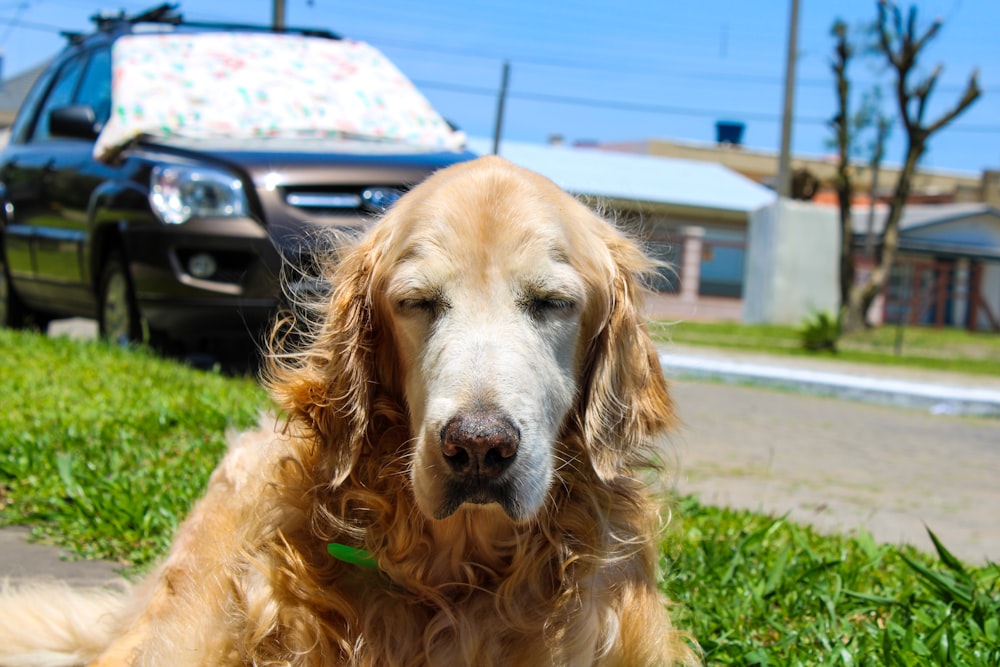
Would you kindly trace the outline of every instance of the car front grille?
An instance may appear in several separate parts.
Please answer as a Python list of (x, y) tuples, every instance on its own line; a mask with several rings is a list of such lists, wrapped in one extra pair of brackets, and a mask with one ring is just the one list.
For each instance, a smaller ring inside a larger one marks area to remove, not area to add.
[(349, 214), (381, 214), (391, 206), (403, 193), (402, 188), (391, 186), (376, 186), (363, 185), (343, 187), (283, 187), (284, 202), (288, 205), (302, 211), (308, 216), (333, 216)]

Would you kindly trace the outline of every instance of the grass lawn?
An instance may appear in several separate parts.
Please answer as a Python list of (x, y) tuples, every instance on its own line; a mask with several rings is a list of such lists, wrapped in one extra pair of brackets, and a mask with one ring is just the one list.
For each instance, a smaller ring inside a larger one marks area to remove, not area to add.
[(208, 475), (225, 448), (225, 429), (252, 426), (266, 402), (265, 394), (254, 381), (233, 379), (198, 371), (157, 358), (153, 354), (0, 329), (0, 393), (4, 408), (0, 413), (0, 524), (32, 522), (38, 535), (70, 547), (84, 557), (113, 559), (134, 567), (145, 564), (165, 551), (175, 526), (202, 491)]
[[(253, 380), (228, 378), (187, 368), (140, 351), (125, 351), (101, 345), (0, 330), (0, 393), (5, 407), (0, 413), (0, 524), (31, 523), (38, 538), (71, 548), (82, 556), (108, 558), (139, 572), (164, 552), (174, 529), (200, 491), (224, 446), (225, 430), (252, 425), (268, 400)], [(1000, 665), (1000, 566), (969, 567), (954, 559), (943, 546), (936, 557), (874, 543), (868, 535), (824, 536), (784, 519), (703, 506), (693, 498), (682, 498), (662, 544), (663, 586), (676, 602), (676, 622), (699, 640), (711, 665)]]
[[(824, 358), (927, 369), (1000, 376), (1000, 334), (972, 333), (963, 330), (905, 327), (900, 334), (899, 327), (887, 326), (855, 333), (841, 338), (838, 353), (804, 351), (800, 345), (799, 327), (788, 325), (747, 325), (730, 322), (687, 322), (670, 323), (658, 321), (651, 323), (651, 332), (658, 341), (799, 356), (818, 354)], [(901, 334), (900, 354), (895, 352)]]

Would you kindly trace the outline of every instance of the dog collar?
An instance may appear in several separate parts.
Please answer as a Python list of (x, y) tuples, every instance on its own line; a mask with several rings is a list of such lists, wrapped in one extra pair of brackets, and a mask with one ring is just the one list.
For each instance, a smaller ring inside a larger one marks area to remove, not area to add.
[(330, 556), (337, 560), (360, 567), (371, 569), (377, 569), (377, 562), (374, 556), (370, 552), (360, 549), (337, 543), (328, 543), (327, 550)]

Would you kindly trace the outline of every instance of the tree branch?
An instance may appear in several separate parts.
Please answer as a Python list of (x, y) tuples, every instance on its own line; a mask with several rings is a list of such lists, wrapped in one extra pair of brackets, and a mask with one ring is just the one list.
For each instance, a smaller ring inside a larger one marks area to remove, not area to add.
[[(890, 62), (897, 70), (901, 68), (901, 64), (896, 61), (895, 56), (895, 51), (892, 44), (892, 38), (886, 24), (888, 18), (886, 13), (887, 9), (886, 0), (882, 0), (877, 4), (878, 14), (877, 29), (879, 45)], [(897, 27), (899, 22), (898, 9), (894, 8), (896, 15)]]
[(957, 104), (948, 112), (942, 115), (941, 117), (925, 129), (928, 136), (939, 130), (951, 122), (967, 108), (981, 95), (981, 91), (978, 85), (978, 69), (971, 75), (964, 94)]
[[(930, 40), (934, 38), (940, 29), (942, 24), (940, 20), (936, 20), (928, 29), (925, 34), (913, 43), (913, 50), (914, 54), (919, 53)], [(915, 6), (912, 10), (915, 16)]]
[(910, 97), (917, 100), (916, 124), (918, 127), (922, 126), (927, 101), (942, 71), (942, 67), (938, 65), (933, 72), (911, 91)]

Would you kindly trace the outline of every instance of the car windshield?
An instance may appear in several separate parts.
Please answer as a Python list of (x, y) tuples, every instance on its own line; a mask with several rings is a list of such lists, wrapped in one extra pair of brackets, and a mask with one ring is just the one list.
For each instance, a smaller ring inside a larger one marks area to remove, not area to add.
[(201, 138), (260, 138), (339, 137), (390, 142), (439, 149), (460, 149), (464, 143), (464, 134), (454, 131), (406, 77), (376, 49), (362, 42), (295, 35), (228, 32), (210, 33), (139, 34), (119, 38), (113, 46), (112, 115), (95, 143), (94, 154), (100, 159), (109, 159), (135, 138), (142, 136)]

